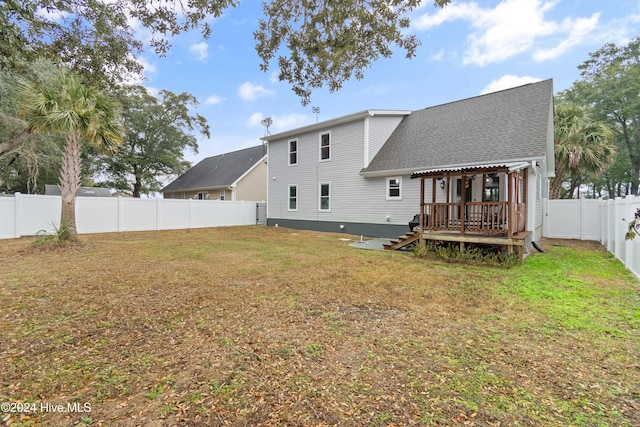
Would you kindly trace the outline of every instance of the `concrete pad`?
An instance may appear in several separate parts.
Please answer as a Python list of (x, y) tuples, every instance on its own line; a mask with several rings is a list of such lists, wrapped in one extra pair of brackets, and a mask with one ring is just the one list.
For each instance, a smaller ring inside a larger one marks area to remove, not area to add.
[(358, 248), (362, 249), (377, 250), (384, 250), (384, 244), (390, 243), (390, 239), (378, 238), (364, 238), (361, 240), (357, 240), (350, 244), (349, 246)]

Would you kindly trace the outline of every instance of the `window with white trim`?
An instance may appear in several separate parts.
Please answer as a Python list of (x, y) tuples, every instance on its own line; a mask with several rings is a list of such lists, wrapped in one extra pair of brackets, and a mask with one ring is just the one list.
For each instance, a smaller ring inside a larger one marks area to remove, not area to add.
[(298, 156), (297, 158), (298, 150), (298, 140), (290, 140), (289, 143), (289, 165), (297, 165), (298, 161)]
[(386, 179), (386, 200), (402, 200), (402, 177), (390, 177)]
[(204, 200), (208, 199), (208, 192), (198, 192), (196, 198), (196, 199), (200, 200)]
[(219, 200), (225, 200), (225, 196), (226, 194), (224, 189), (221, 189), (220, 192)]
[(330, 183), (319, 183), (319, 211), (330, 211)]
[(320, 161), (327, 161), (331, 159), (331, 152), (330, 154), (331, 146), (331, 132), (320, 133)]
[(289, 185), (288, 188), (288, 210), (291, 211), (297, 211), (297, 185)]

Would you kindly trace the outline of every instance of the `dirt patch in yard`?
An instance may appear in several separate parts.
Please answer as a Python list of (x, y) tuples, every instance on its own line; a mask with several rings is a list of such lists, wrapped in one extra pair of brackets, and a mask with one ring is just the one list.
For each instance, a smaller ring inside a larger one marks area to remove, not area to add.
[[(539, 242), (546, 253), (532, 255), (523, 266), (506, 269), (450, 264), (401, 253), (361, 250), (349, 247), (344, 235), (255, 227), (86, 235), (78, 246), (34, 248), (30, 239), (0, 241), (0, 402), (9, 403), (0, 420), (6, 425), (152, 426), (331, 425), (351, 426), (428, 425), (640, 425), (640, 348), (638, 283), (599, 246), (578, 241), (547, 240)], [(547, 276), (538, 276), (536, 263), (559, 259), (551, 288)], [(584, 258), (594, 271), (578, 269), (571, 257)], [(606, 308), (606, 315), (589, 314), (594, 301)]]

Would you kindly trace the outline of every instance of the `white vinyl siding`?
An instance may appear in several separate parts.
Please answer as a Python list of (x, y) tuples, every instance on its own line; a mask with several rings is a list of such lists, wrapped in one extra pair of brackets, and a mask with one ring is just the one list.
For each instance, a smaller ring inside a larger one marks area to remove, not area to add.
[[(420, 179), (410, 179), (408, 175), (402, 176), (402, 200), (387, 200), (387, 177), (365, 178), (359, 174), (363, 166), (364, 150), (364, 118), (351, 122), (332, 126), (330, 130), (315, 130), (297, 135), (298, 145), (298, 167), (289, 167), (287, 158), (289, 149), (288, 142), (291, 138), (269, 141), (269, 193), (268, 218), (279, 218), (296, 220), (391, 224), (407, 224), (419, 210)], [(331, 161), (319, 162), (319, 134), (331, 131)], [(320, 183), (331, 183), (330, 194), (330, 211), (319, 211)], [(288, 206), (289, 200), (288, 187), (292, 183), (297, 184), (297, 211), (289, 211)], [(370, 129), (381, 128), (376, 123), (379, 118), (386, 119), (386, 117), (369, 117)], [(430, 200), (431, 187), (426, 185), (427, 200)]]
[(368, 124), (369, 131), (368, 146), (365, 155), (365, 168), (369, 164), (402, 120), (404, 116), (378, 116), (369, 118), (369, 126)]

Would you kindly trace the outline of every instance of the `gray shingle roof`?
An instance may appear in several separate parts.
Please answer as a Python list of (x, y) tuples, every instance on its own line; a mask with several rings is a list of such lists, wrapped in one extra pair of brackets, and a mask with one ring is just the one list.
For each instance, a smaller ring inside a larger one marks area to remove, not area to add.
[(545, 155), (550, 122), (553, 94), (552, 79), (415, 111), (403, 120), (363, 172), (370, 173), (389, 171), (411, 170), (415, 171), (435, 168), (541, 158)]
[[(112, 197), (112, 194), (110, 188), (92, 187), (79, 187), (76, 192), (76, 196), (83, 197)], [(45, 195), (61, 195), (61, 190), (59, 185), (45, 185)]]
[(162, 193), (178, 191), (202, 189), (228, 186), (232, 184), (266, 155), (266, 149), (262, 145), (206, 158), (198, 163), (182, 175), (161, 190)]

